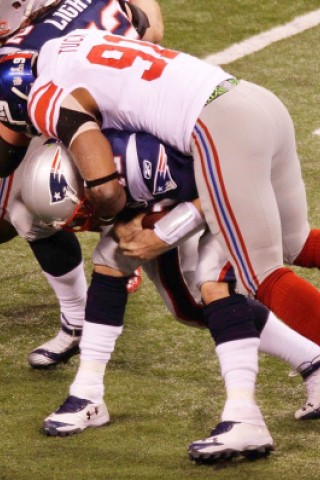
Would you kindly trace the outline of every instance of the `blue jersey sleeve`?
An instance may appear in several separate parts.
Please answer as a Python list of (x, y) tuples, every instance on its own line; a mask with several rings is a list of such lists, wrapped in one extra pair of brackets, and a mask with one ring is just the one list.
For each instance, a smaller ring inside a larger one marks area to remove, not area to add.
[(160, 201), (166, 198), (178, 202), (189, 201), (197, 197), (197, 193), (194, 176), (193, 165), (193, 160), (191, 156), (187, 156), (164, 144), (159, 140), (151, 135), (143, 133), (137, 133), (136, 138), (137, 152), (141, 171), (144, 181), (153, 197), (155, 201)]
[[(165, 199), (170, 199), (174, 203), (193, 200), (198, 196), (195, 182), (192, 157), (184, 155), (172, 148), (165, 145), (152, 135), (145, 133), (136, 133), (111, 130), (104, 130), (105, 134), (110, 141), (122, 182), (127, 189), (128, 201), (133, 204), (139, 200), (149, 207), (156, 203)], [(136, 193), (135, 198), (133, 192), (133, 184)], [(136, 192), (140, 185), (139, 196)]]
[(47, 14), (37, 19), (30, 25), (8, 40), (3, 46), (21, 50), (24, 49), (39, 50), (46, 41), (62, 36), (76, 29), (95, 28), (101, 30), (108, 30), (115, 34), (125, 35), (132, 26), (122, 8), (118, 2), (114, 0), (83, 0), (79, 1), (62, 0), (57, 6), (49, 10)]

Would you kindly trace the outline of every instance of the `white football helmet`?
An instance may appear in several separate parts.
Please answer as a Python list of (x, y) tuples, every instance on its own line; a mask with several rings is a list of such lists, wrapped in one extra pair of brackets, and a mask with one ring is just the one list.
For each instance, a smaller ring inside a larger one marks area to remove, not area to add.
[(22, 200), (31, 213), (38, 219), (42, 221), (44, 225), (53, 227), (57, 229), (63, 229), (71, 231), (83, 231), (88, 229), (93, 214), (93, 210), (91, 206), (84, 196), (84, 190), (83, 181), (79, 174), (69, 151), (61, 143), (51, 140), (49, 140), (26, 156), (23, 162), (24, 168), (21, 179), (21, 194)]
[(58, 3), (62, 0), (0, 0), (0, 39), (8, 37), (20, 29), (24, 22), (31, 16), (43, 8), (47, 7), (55, 3)]

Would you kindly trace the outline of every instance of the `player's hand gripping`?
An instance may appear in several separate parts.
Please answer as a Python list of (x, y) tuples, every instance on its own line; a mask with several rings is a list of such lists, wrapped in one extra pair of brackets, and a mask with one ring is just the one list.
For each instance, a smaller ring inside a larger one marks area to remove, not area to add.
[(144, 228), (142, 226), (142, 220), (145, 214), (143, 214), (136, 217), (128, 223), (117, 223), (114, 228), (115, 233), (119, 240), (119, 245), (124, 255), (137, 258), (141, 260), (152, 260), (172, 247), (159, 238), (152, 229)]

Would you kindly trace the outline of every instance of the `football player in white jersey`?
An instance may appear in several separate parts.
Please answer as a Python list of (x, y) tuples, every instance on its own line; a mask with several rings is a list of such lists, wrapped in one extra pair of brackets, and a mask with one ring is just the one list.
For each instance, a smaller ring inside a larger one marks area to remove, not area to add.
[[(320, 231), (311, 230), (307, 218), (306, 196), (296, 149), (292, 121), (284, 105), (270, 92), (249, 82), (236, 80), (231, 74), (191, 56), (148, 43), (111, 35), (105, 32), (78, 30), (60, 39), (47, 42), (38, 55), (26, 52), (2, 58), (0, 64), (4, 94), (9, 94), (10, 74), (13, 85), (20, 78), (19, 96), (28, 95), (28, 111), (33, 127), (46, 135), (58, 138), (70, 149), (81, 175), (85, 180), (88, 198), (101, 218), (109, 220), (123, 210), (126, 203), (126, 193), (119, 183), (110, 144), (101, 132), (101, 128), (115, 128), (149, 132), (184, 153), (193, 153), (196, 178), (202, 207), (207, 223), (232, 262), (240, 291), (252, 295), (268, 306), (284, 320), (306, 336), (319, 342), (320, 296), (318, 290), (284, 266), (284, 261), (302, 266), (320, 266), (319, 250)], [(208, 305), (207, 313), (211, 330), (219, 344), (231, 328), (234, 341), (246, 338), (246, 356), (251, 365), (256, 365), (259, 342), (252, 323), (250, 309), (244, 296), (239, 296), (235, 306), (234, 298), (222, 296), (219, 300)], [(256, 369), (241, 392), (249, 404), (253, 397)], [(195, 447), (198, 453), (214, 446), (215, 439), (209, 438)], [(271, 439), (262, 418), (256, 413), (267, 443)], [(16, 118), (22, 121), (27, 109), (22, 99), (17, 102), (22, 109)], [(242, 356), (243, 344), (241, 340), (236, 355)], [(243, 189), (238, 187), (239, 177), (243, 183)], [(221, 313), (225, 321), (220, 323)]]
[[(309, 338), (319, 342), (320, 292), (284, 265), (284, 261), (302, 266), (320, 266), (319, 252), (320, 232), (310, 228), (307, 218), (306, 196), (296, 149), (293, 125), (287, 110), (277, 97), (263, 88), (243, 80), (239, 81), (219, 67), (212, 66), (192, 56), (150, 44), (114, 36), (107, 33), (78, 30), (60, 39), (47, 42), (41, 50), (39, 56), (26, 53), (1, 59), (2, 80), (11, 67), (19, 65), (18, 72), (14, 69), (13, 82), (18, 77), (23, 81), (18, 90), (21, 95), (28, 94), (28, 112), (34, 127), (46, 135), (61, 139), (72, 153), (80, 173), (85, 180), (88, 198), (101, 218), (110, 219), (124, 208), (126, 201), (125, 191), (120, 186), (110, 145), (100, 131), (107, 127), (149, 132), (184, 153), (193, 153), (196, 178), (203, 213), (211, 230), (233, 263), (240, 291), (254, 296), (274, 311), (279, 317)], [(210, 318), (210, 328), (219, 342), (231, 328), (235, 339), (246, 337), (246, 355), (251, 365), (256, 365), (259, 340), (252, 329), (249, 308), (244, 297), (240, 298), (235, 306), (233, 297), (223, 297), (207, 307), (207, 313)], [(249, 403), (253, 396), (256, 371), (251, 371), (250, 380), (241, 393)], [(195, 446), (196, 452), (213, 448), (216, 438), (211, 437)], [(271, 438), (261, 417), (260, 426), (268, 442)], [(237, 355), (241, 358), (243, 343), (239, 342)], [(222, 312), (225, 319), (221, 327), (219, 320)]]
[[(109, 417), (104, 400), (104, 372), (122, 328), (126, 298), (122, 283), (122, 277), (131, 273), (137, 262), (155, 255), (156, 248), (137, 259), (120, 254), (110, 227), (105, 227), (93, 256), (95, 268), (89, 290), (85, 324), (81, 342), (80, 366), (67, 398), (62, 407), (45, 419), (44, 428), (49, 435), (62, 435), (79, 432), (86, 428), (107, 423)], [(215, 461), (231, 453), (247, 454), (249, 441), (251, 454), (267, 455), (273, 447), (272, 437), (261, 423), (261, 415), (252, 398), (237, 398), (243, 382), (248, 382), (248, 371), (257, 372), (258, 366), (247, 361), (247, 353), (252, 337), (235, 340), (232, 332), (220, 338), (208, 325), (212, 335), (217, 342), (216, 349), (227, 388), (227, 401), (219, 423), (209, 439), (191, 444), (189, 451), (191, 457), (198, 460)], [(212, 301), (211, 291), (216, 292), (215, 281), (219, 280), (225, 296), (229, 296), (227, 283), (221, 283), (221, 279), (234, 281), (233, 277), (221, 277), (227, 263), (223, 252), (213, 236), (202, 229), (201, 238), (192, 243), (185, 241), (173, 250), (152, 261), (144, 262), (144, 268), (162, 296), (170, 311), (183, 323), (207, 328), (206, 309), (199, 305), (199, 288), (205, 305), (209, 306)], [(15, 181), (15, 198), (11, 205), (11, 218), (16, 218), (17, 199), (21, 199), (19, 208), (30, 208), (25, 218), (30, 218), (30, 212), (34, 213), (33, 226), (19, 231), (23, 235), (39, 235), (39, 226), (44, 226), (42, 234), (47, 235), (53, 227), (73, 224), (92, 215), (90, 208), (84, 209), (81, 216), (75, 205), (83, 197), (83, 187), (71, 165), (65, 149), (61, 146), (49, 143), (35, 152), (19, 167)], [(151, 205), (158, 198), (162, 201), (151, 208), (158, 210), (180, 198), (192, 199), (196, 193), (193, 183), (193, 173), (183, 156), (163, 147), (156, 139), (144, 134), (131, 134), (124, 132), (108, 133), (114, 154), (122, 162), (117, 162), (122, 183), (126, 185), (128, 209)], [(257, 333), (260, 337), (260, 351), (277, 356), (290, 363), (292, 368), (300, 371), (308, 389), (307, 406), (296, 412), (296, 418), (319, 418), (319, 347), (282, 324), (277, 318), (256, 302), (248, 300)], [(166, 251), (202, 226), (203, 221), (194, 217), (189, 202), (180, 204), (155, 223), (154, 233), (143, 229), (140, 222), (135, 220), (132, 229), (128, 223), (117, 228), (117, 233), (128, 238), (132, 232), (150, 235), (159, 252)], [(185, 259), (189, 259), (188, 271), (174, 266), (184, 266)], [(238, 304), (239, 296), (233, 294), (233, 306)], [(129, 236), (120, 231), (129, 229)], [(20, 225), (24, 224), (20, 214)], [(150, 214), (147, 219), (150, 224)]]
[[(48, 40), (65, 34), (77, 28), (107, 28), (115, 33), (156, 42), (160, 41), (163, 35), (163, 24), (160, 8), (156, 0), (133, 0), (129, 3), (123, 0), (74, 2), (69, 0), (26, 0), (22, 2), (11, 0), (0, 0), (0, 39), (3, 43), (0, 53), (7, 53), (22, 49), (38, 49)], [(33, 241), (30, 245), (48, 281), (54, 290), (60, 303), (61, 328), (55, 338), (35, 349), (28, 356), (29, 364), (35, 368), (46, 368), (68, 360), (72, 356), (77, 353), (84, 313), (84, 305), (86, 297), (86, 283), (83, 267), (80, 245), (75, 235), (69, 232), (59, 232), (52, 238), (47, 237)], [(1, 102), (0, 131), (0, 176), (5, 177), (12, 173), (23, 157), (30, 139), (24, 135), (23, 129), (19, 123), (4, 125), (7, 99)], [(0, 241), (4, 242), (15, 235), (14, 228), (7, 229), (7, 224), (1, 219), (5, 213), (5, 207), (0, 217), (1, 226)], [(128, 281), (128, 292), (135, 291), (141, 283), (140, 269), (136, 270)], [(2, 204), (6, 202), (6, 197), (10, 189), (11, 182), (7, 179), (2, 181), (1, 197)]]
[[(208, 224), (231, 259), (241, 291), (251, 294), (272, 308), (284, 320), (312, 339), (320, 340), (317, 326), (320, 321), (320, 294), (316, 289), (283, 265), (283, 261), (309, 267), (320, 265), (316, 245), (320, 238), (320, 231), (311, 230), (308, 222), (305, 189), (296, 152), (293, 125), (287, 110), (277, 97), (263, 88), (242, 80), (238, 81), (229, 73), (189, 55), (144, 42), (113, 36), (100, 31), (79, 31), (46, 43), (37, 57), (29, 53), (19, 55), (13, 60), (24, 68), (23, 82), (30, 76), (35, 79), (30, 93), (30, 81), (25, 85), (28, 92), (28, 113), (35, 128), (44, 133), (60, 139), (70, 148), (81, 175), (85, 179), (88, 197), (101, 216), (109, 218), (121, 211), (126, 202), (125, 193), (118, 181), (110, 146), (101, 132), (101, 128), (119, 128), (149, 132), (184, 153), (193, 153), (195, 160), (195, 172), (202, 208)], [(266, 143), (265, 131), (278, 136), (268, 142), (269, 149), (274, 145), (275, 151), (259, 148)], [(243, 181), (252, 180), (249, 187), (237, 188), (237, 180), (248, 169)], [(248, 189), (253, 188), (258, 201), (252, 202), (249, 195), (242, 195)], [(13, 58), (1, 59), (4, 71), (12, 65)], [(67, 121), (72, 121), (73, 129), (67, 128)], [(287, 297), (290, 289), (290, 303)], [(212, 129), (216, 132), (213, 140)]]

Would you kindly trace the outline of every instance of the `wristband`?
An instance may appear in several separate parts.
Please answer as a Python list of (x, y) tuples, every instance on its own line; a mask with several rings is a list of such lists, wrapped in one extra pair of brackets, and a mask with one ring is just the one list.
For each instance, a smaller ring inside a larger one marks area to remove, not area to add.
[(186, 236), (198, 230), (200, 226), (202, 226), (206, 223), (192, 202), (185, 202), (178, 205), (166, 215), (156, 222), (154, 226), (154, 231), (159, 238), (168, 244), (171, 245), (181, 240)]
[(119, 175), (117, 171), (111, 174), (101, 178), (93, 180), (84, 180), (84, 187), (88, 189), (90, 189), (96, 186), (98, 186), (109, 182), (118, 178), (119, 178)]

